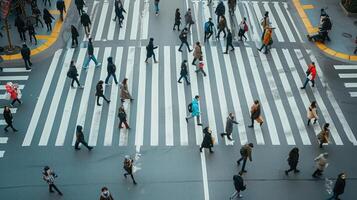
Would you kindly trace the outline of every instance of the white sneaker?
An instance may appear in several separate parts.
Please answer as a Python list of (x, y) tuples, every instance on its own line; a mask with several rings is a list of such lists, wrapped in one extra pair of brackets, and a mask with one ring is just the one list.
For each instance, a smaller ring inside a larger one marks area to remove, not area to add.
[(83, 89), (84, 87), (84, 85), (78, 87), (79, 89)]
[(244, 196), (241, 194), (239, 194), (238, 197), (241, 198)]
[(99, 63), (95, 66), (98, 67), (102, 65), (102, 63)]

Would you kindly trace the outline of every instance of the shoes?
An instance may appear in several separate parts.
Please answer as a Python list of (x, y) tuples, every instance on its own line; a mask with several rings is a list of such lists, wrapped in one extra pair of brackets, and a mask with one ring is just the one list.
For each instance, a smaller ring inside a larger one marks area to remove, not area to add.
[(300, 89), (305, 89), (305, 87), (301, 87)]
[(253, 125), (250, 125), (247, 127), (252, 128), (253, 128)]
[(190, 85), (190, 83), (187, 83), (187, 85)]
[(182, 52), (182, 50), (180, 49), (177, 51)]
[(202, 154), (202, 148), (199, 148), (199, 150)]
[(75, 150), (80, 150), (79, 146), (78, 148), (75, 148)]
[(262, 122), (261, 121), (260, 126), (262, 126), (264, 122)]
[(228, 52), (224, 52), (223, 54), (228, 54)]
[(194, 50), (189, 50), (189, 52), (192, 52)]
[(138, 183), (135, 181), (133, 181), (133, 184), (136, 185)]
[(188, 123), (188, 118), (187, 117), (185, 118), (187, 123)]
[(180, 81), (178, 81), (178, 83), (183, 83)]
[(54, 193), (54, 191), (52, 190), (49, 191), (50, 193)]
[(301, 171), (299, 170), (295, 170), (294, 173), (299, 173)]
[(224, 135), (224, 134), (222, 133), (220, 134), (223, 139)]
[(237, 161), (237, 165), (240, 165), (240, 163), (241, 162)]
[(99, 67), (103, 64), (101, 63), (99, 63), (95, 66), (98, 67)]
[(17, 129), (13, 129), (13, 132), (18, 132), (18, 130)]
[(153, 62), (156, 63), (160, 63), (157, 61)]
[(148, 61), (145, 61), (145, 63), (148, 63)]
[(8, 131), (5, 127), (4, 130), (5, 132), (9, 132)]
[(124, 174), (124, 177), (127, 178), (127, 176), (128, 175)]
[(78, 86), (79, 89), (83, 89), (84, 87), (84, 85), (80, 86)]
[(97, 104), (97, 106), (101, 106), (101, 104)]
[(90, 146), (88, 148), (89, 152), (90, 151), (94, 148)]
[(107, 101), (108, 105), (111, 101), (109, 100)]
[(234, 48), (230, 50), (232, 51), (236, 50), (234, 49)]
[(202, 123), (199, 123), (196, 125), (201, 126), (202, 126)]
[(210, 153), (214, 153), (213, 149), (212, 151), (211, 149)]
[(27, 67), (26, 70), (31, 70), (31, 68), (29, 67)]

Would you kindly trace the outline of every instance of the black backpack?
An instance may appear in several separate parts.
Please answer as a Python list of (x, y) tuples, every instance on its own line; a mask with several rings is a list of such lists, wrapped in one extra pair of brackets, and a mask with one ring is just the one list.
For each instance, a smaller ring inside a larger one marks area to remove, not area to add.
[(70, 70), (68, 70), (67, 75), (67, 77), (72, 78), (72, 71)]
[(192, 109), (192, 104), (191, 102), (188, 106), (188, 110), (191, 114), (193, 110)]

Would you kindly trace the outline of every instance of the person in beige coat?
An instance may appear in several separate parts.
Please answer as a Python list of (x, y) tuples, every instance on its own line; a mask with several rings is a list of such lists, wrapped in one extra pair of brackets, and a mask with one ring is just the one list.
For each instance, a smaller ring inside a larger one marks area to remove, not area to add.
[(128, 87), (128, 80), (129, 79), (125, 78), (124, 79), (120, 85), (121, 92), (120, 93), (120, 97), (122, 102), (126, 101), (124, 100), (126, 99), (130, 99), (130, 101), (134, 100), (129, 92)]
[(314, 159), (314, 160), (316, 164), (316, 169), (314, 173), (313, 172), (312, 177), (317, 178), (321, 176), (322, 176), (323, 171), (328, 167), (328, 164), (327, 159), (328, 153), (323, 153), (321, 154)]
[(324, 146), (321, 146), (325, 143), (328, 144), (329, 142), (330, 131), (329, 128), (329, 123), (325, 123), (321, 131), (317, 136), (317, 137), (319, 141), (320, 146), (318, 147), (322, 148)]
[(194, 58), (192, 62), (192, 65), (195, 65), (195, 63), (202, 55), (202, 51), (201, 47), (200, 42), (196, 42), (194, 49), (193, 56)]
[(314, 123), (315, 125), (318, 119), (317, 110), (317, 105), (316, 101), (313, 101), (309, 107), (308, 106), (307, 112), (307, 116), (308, 120), (307, 125), (309, 126), (312, 119), (314, 119), (313, 125)]
[(260, 102), (257, 100), (255, 100), (253, 105), (251, 107), (251, 125), (247, 126), (250, 128), (253, 128), (254, 126), (254, 120), (256, 120), (260, 125), (261, 127), (263, 123), (263, 119), (261, 115), (261, 109)]

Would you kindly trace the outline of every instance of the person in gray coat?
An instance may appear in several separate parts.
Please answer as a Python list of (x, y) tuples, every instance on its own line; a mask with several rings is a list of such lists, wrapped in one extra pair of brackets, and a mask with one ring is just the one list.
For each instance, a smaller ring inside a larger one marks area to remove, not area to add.
[(221, 137), (227, 136), (228, 140), (232, 141), (231, 135), (233, 131), (233, 124), (238, 124), (238, 122), (234, 120), (234, 115), (233, 113), (229, 113), (229, 116), (227, 117), (226, 124), (225, 132), (223, 133), (221, 133)]

